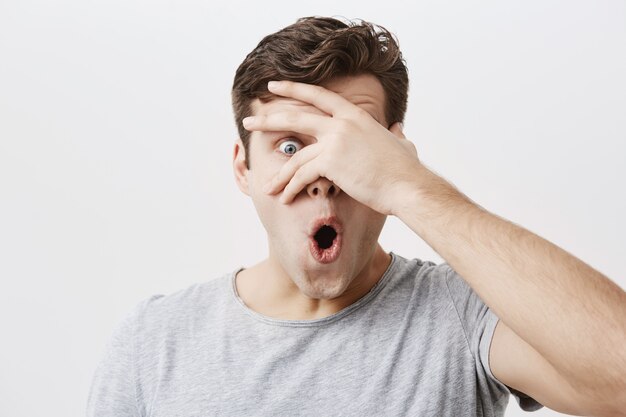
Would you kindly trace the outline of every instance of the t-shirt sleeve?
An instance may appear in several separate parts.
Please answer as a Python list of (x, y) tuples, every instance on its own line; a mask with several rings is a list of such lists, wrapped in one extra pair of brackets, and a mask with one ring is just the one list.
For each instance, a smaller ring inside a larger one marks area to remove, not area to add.
[(132, 311), (128, 313), (116, 326), (108, 341), (103, 355), (93, 376), (87, 403), (86, 417), (140, 417), (136, 400), (136, 387), (134, 374), (135, 370), (134, 357), (134, 335), (136, 312), (140, 305), (137, 305)]
[(495, 314), (469, 285), (456, 271), (446, 264), (447, 271), (445, 281), (462, 325), (470, 350), (476, 361), (479, 381), (484, 380), (485, 384), (484, 391), (486, 395), (490, 395), (495, 398), (494, 392), (507, 392), (514, 396), (520, 408), (526, 411), (536, 411), (544, 406), (531, 397), (504, 384), (493, 375), (489, 363), (489, 352), (493, 335), (499, 318)]

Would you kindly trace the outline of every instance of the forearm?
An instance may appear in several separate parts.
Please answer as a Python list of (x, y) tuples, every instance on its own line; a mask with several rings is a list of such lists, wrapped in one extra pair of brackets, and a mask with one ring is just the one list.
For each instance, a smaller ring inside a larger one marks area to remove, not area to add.
[(442, 178), (424, 167), (419, 183), (411, 187), (408, 197), (395, 214), (447, 261), (450, 266), (466, 281), (499, 318), (542, 355), (566, 378), (579, 389), (589, 391), (616, 392), (617, 387), (626, 388), (626, 292), (599, 272), (557, 246), (527, 230), (489, 212), (477, 205)]

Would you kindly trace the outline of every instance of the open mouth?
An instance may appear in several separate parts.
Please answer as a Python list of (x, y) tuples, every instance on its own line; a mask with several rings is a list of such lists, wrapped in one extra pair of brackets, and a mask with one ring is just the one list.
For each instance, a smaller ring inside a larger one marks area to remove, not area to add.
[(312, 256), (320, 263), (327, 264), (335, 261), (340, 255), (342, 243), (342, 225), (335, 219), (327, 219), (327, 221), (319, 220), (316, 224), (316, 232), (309, 238), (309, 246)]
[(337, 233), (333, 227), (328, 225), (323, 225), (314, 236), (314, 240), (315, 239), (320, 249), (326, 249), (330, 248), (337, 235)]

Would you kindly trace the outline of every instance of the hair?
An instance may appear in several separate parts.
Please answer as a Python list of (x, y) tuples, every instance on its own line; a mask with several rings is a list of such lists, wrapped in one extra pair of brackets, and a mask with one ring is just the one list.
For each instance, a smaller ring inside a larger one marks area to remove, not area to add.
[(364, 74), (374, 75), (381, 82), (385, 95), (385, 117), (388, 123), (403, 122), (407, 107), (408, 89), (408, 71), (395, 36), (383, 27), (360, 19), (360, 23), (353, 21), (346, 23), (331, 17), (302, 17), (292, 24), (272, 34), (265, 36), (259, 43), (245, 58), (236, 71), (231, 94), (233, 110), (238, 132), (244, 146), (246, 158), (246, 167), (250, 169), (249, 141), (251, 132), (243, 128), (242, 119), (252, 114), (252, 103), (257, 97), (262, 103), (277, 97), (267, 90), (268, 80), (287, 80), (312, 84), (321, 84), (340, 76), (354, 76)]

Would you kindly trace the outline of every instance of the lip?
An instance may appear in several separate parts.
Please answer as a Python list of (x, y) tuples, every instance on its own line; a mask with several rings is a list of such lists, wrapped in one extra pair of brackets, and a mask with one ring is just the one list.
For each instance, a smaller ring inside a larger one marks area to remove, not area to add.
[(321, 218), (315, 219), (310, 223), (308, 231), (308, 237), (313, 238), (316, 233), (322, 226), (326, 225), (331, 226), (334, 228), (338, 235), (343, 233), (343, 227), (342, 223), (337, 216), (333, 215)]
[[(328, 264), (337, 260), (341, 252), (343, 237), (343, 226), (341, 221), (335, 216), (329, 216), (327, 217), (315, 219), (311, 224), (309, 230), (309, 249), (312, 256), (316, 261), (322, 264)], [(337, 234), (331, 246), (325, 249), (321, 249), (314, 237), (315, 233), (324, 225), (332, 226), (335, 230)]]

